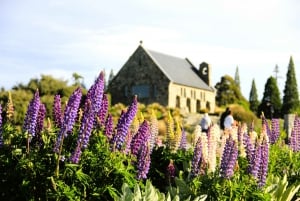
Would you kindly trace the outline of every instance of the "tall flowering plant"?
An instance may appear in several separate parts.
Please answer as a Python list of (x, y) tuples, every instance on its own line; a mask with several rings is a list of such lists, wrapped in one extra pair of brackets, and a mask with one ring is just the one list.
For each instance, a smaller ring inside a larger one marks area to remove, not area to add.
[(99, 76), (95, 81), (95, 82), (88, 91), (83, 114), (81, 121), (80, 129), (78, 134), (77, 145), (74, 152), (73, 153), (70, 160), (74, 163), (78, 163), (81, 155), (82, 149), (83, 149), (87, 148), (92, 130), (93, 129), (96, 117), (101, 109), (100, 107), (102, 102), (102, 99), (104, 91), (104, 76), (102, 71)]
[(2, 130), (2, 122), (3, 124), (2, 119), (2, 108), (0, 104), (0, 148), (3, 146), (4, 142)]
[(27, 134), (27, 153), (29, 153), (30, 145), (32, 138), (36, 137), (36, 129), (38, 118), (39, 111), (41, 102), (40, 101), (39, 93), (38, 90), (37, 90), (34, 95), (33, 99), (29, 103), (25, 118), (24, 122), (23, 127), (24, 132)]
[(291, 135), (289, 139), (289, 147), (295, 152), (296, 152), (300, 151), (300, 119), (297, 115), (294, 120), (294, 124), (292, 130)]
[(230, 178), (233, 176), (234, 172), (234, 168), (236, 164), (238, 156), (238, 147), (236, 139), (235, 141), (230, 135), (230, 137), (226, 139), (226, 142), (221, 160), (220, 171), (221, 176), (225, 178)]
[(138, 104), (137, 100), (137, 96), (135, 96), (132, 103), (131, 104), (126, 112), (124, 110), (122, 113), (118, 121), (118, 123), (116, 129), (116, 133), (113, 137), (112, 142), (113, 149), (119, 150), (119, 152), (122, 148), (125, 140), (128, 133), (128, 130), (137, 112), (137, 108)]
[(53, 106), (52, 109), (52, 113), (54, 121), (54, 123), (57, 128), (61, 128), (63, 121), (62, 111), (61, 106), (61, 98), (59, 94), (58, 94), (54, 96)]

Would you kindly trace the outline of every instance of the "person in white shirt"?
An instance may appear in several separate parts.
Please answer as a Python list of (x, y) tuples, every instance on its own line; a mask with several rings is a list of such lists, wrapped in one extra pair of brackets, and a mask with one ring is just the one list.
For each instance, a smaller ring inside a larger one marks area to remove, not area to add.
[(232, 114), (231, 109), (230, 111), (229, 109), (228, 114), (225, 118), (224, 123), (224, 128), (227, 129), (231, 129), (235, 122), (233, 117)]
[(205, 113), (202, 119), (201, 118), (200, 124), (202, 131), (203, 132), (207, 133), (209, 128), (212, 124), (212, 122), (208, 114), (209, 113)]

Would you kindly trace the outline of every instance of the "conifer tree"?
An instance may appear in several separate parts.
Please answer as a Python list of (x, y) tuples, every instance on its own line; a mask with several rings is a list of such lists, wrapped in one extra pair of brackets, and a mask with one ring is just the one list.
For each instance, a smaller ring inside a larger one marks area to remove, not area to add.
[(250, 110), (256, 113), (259, 105), (258, 95), (257, 94), (257, 90), (254, 78), (252, 81), (252, 83), (249, 97), (250, 109)]
[(265, 85), (265, 87), (263, 97), (261, 103), (258, 108), (258, 115), (261, 115), (262, 111), (263, 112), (265, 117), (269, 119), (273, 118), (277, 118), (281, 117), (281, 107), (282, 105), (280, 97), (280, 93), (278, 88), (277, 83), (275, 78), (271, 76), (272, 77), (269, 77)]
[(114, 74), (113, 69), (111, 69), (108, 80), (108, 84), (110, 84), (114, 77)]
[(240, 90), (241, 90), (240, 86), (240, 82), (239, 69), (237, 65), (235, 75), (235, 80), (234, 80), (236, 85), (239, 89)]
[(297, 87), (297, 83), (295, 69), (293, 59), (291, 55), (290, 59), (287, 72), (285, 86), (283, 93), (284, 93), (283, 99), (282, 114), (287, 114), (295, 112), (300, 106), (298, 105), (300, 104), (299, 100), (299, 96)]

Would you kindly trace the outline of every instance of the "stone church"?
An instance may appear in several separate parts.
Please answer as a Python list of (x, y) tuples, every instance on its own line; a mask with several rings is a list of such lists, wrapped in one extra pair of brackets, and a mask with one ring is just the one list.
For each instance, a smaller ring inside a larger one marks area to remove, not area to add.
[(128, 105), (131, 102), (134, 95), (138, 95), (138, 102), (145, 104), (158, 103), (166, 107), (175, 108), (175, 107), (183, 109), (187, 112), (193, 113), (206, 110), (208, 112), (213, 113), (215, 108), (215, 91), (210, 82), (210, 72), (211, 74), (210, 65), (204, 62), (199, 65), (198, 69), (186, 58), (184, 59), (150, 50), (143, 47), (142, 42), (117, 74), (113, 78), (108, 85), (107, 92), (111, 94), (112, 100), (112, 104), (121, 103)]

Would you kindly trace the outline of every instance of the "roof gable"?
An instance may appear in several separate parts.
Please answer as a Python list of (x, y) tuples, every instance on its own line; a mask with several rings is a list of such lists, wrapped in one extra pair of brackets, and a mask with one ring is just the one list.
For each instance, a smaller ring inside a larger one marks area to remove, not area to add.
[(168, 78), (171, 81), (175, 83), (183, 85), (202, 89), (209, 90), (214, 90), (209, 86), (199, 77), (195, 71), (196, 68), (195, 68), (193, 64), (186, 59), (184, 59), (177, 57), (172, 56), (161, 53), (143, 48), (156, 64)]

